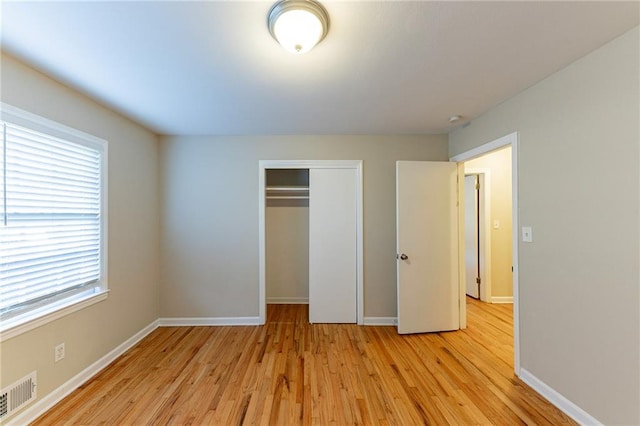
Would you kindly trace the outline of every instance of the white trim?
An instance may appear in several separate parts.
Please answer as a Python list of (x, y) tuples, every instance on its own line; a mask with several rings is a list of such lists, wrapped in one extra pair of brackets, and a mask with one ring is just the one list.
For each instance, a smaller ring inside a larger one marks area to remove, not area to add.
[(8, 121), (17, 125), (30, 128), (37, 131), (43, 131), (53, 133), (53, 136), (65, 138), (72, 137), (71, 142), (80, 144), (94, 148), (99, 148), (106, 147), (108, 141), (79, 130), (29, 112), (12, 106), (0, 101), (0, 120)]
[(364, 317), (364, 326), (397, 326), (397, 317)]
[(308, 297), (267, 297), (267, 304), (308, 304), (309, 300)]
[(491, 169), (487, 168), (465, 168), (465, 175), (478, 175), (481, 191), (479, 191), (480, 201), (480, 209), (479, 214), (480, 218), (480, 222), (484, 224), (480, 230), (480, 245), (482, 249), (479, 255), (481, 285), (479, 297), (481, 301), (488, 302), (491, 298), (492, 291), (491, 272), (492, 259), (491, 238), (491, 217)]
[(356, 197), (356, 240), (357, 251), (356, 260), (357, 268), (356, 275), (357, 281), (356, 286), (357, 324), (362, 325), (364, 321), (364, 295), (363, 220), (363, 160), (259, 160), (258, 204), (259, 228), (259, 319), (261, 324), (266, 323), (266, 229), (265, 225), (266, 209), (265, 205), (266, 169), (332, 169), (341, 168), (357, 170)]
[(362, 165), (362, 160), (259, 160), (259, 164), (262, 169), (307, 169), (311, 168), (318, 169), (334, 169), (339, 168), (350, 169), (357, 168)]
[(108, 261), (109, 243), (109, 210), (108, 197), (109, 189), (108, 144), (105, 140), (102, 145), (101, 164), (101, 207), (100, 212), (101, 216), (100, 225), (101, 251), (100, 255), (101, 259), (100, 280), (100, 285), (102, 290), (108, 293), (109, 286), (108, 275), (109, 265)]
[(42, 398), (38, 400), (17, 414), (5, 420), (5, 426), (16, 425), (14, 426), (29, 424), (46, 412), (80, 386), (87, 382), (112, 362), (134, 346), (158, 327), (158, 320), (155, 320), (121, 344), (63, 384)]
[(509, 304), (513, 303), (513, 297), (511, 296), (495, 296), (491, 297), (491, 303), (496, 304)]
[(532, 374), (526, 369), (522, 368), (519, 377), (521, 380), (578, 423), (584, 425), (602, 425), (602, 423), (571, 401)]
[(64, 300), (56, 304), (45, 307), (42, 312), (30, 319), (26, 319), (18, 317), (19, 321), (15, 324), (10, 320), (0, 322), (0, 343), (70, 314), (107, 299), (108, 295), (108, 291), (103, 291), (92, 294), (81, 299), (75, 298)]
[(457, 225), (458, 239), (458, 291), (459, 329), (463, 330), (467, 328), (467, 312), (466, 289), (466, 262), (462, 260), (466, 259), (465, 247), (465, 242), (466, 236), (464, 232), (465, 226), (465, 210), (459, 206), (464, 206), (465, 192), (465, 182), (464, 163), (459, 162), (456, 164), (457, 172), (457, 208), (458, 221)]
[(259, 162), (259, 174), (258, 205), (259, 227), (258, 231), (259, 249), (259, 306), (259, 318), (261, 324), (265, 324), (266, 320), (266, 171), (261, 162)]
[(512, 150), (512, 243), (513, 291), (513, 301), (514, 347), (514, 369), (517, 376), (520, 372), (520, 333), (519, 310), (519, 256), (518, 252), (519, 232), (519, 205), (518, 196), (519, 190), (518, 181), (518, 165), (519, 161), (518, 152), (518, 133), (516, 132), (508, 136), (512, 136), (510, 141)]
[(511, 145), (512, 151), (512, 240), (513, 274), (513, 315), (514, 337), (514, 370), (516, 375), (520, 376), (520, 335), (519, 312), (519, 273), (518, 238), (519, 218), (518, 213), (519, 209), (518, 198), (518, 131), (507, 135), (465, 152), (456, 155), (450, 158), (450, 161), (464, 162), (500, 148)]
[(158, 318), (158, 324), (160, 327), (175, 326), (247, 326), (260, 325), (262, 324), (259, 317), (194, 317), (190, 318)]
[(455, 162), (462, 162), (467, 161), (503, 147), (517, 143), (518, 132), (514, 132), (507, 135), (482, 145), (465, 152), (456, 155), (450, 158), (450, 161)]
[(357, 308), (357, 325), (364, 325), (364, 250), (363, 205), (363, 161), (354, 162), (357, 166), (356, 199), (356, 240), (357, 252), (356, 256), (357, 270), (357, 290), (356, 298)]

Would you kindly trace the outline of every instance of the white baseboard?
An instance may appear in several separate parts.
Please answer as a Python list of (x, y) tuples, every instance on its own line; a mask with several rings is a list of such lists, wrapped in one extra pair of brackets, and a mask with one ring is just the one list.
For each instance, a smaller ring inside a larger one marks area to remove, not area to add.
[(511, 296), (496, 296), (491, 298), (491, 303), (498, 304), (512, 304), (513, 302), (513, 297)]
[(519, 378), (537, 392), (566, 414), (581, 425), (601, 425), (603, 424), (552, 388), (525, 369), (521, 367)]
[(5, 420), (5, 426), (16, 426), (29, 424), (47, 411), (80, 386), (84, 384), (112, 362), (148, 335), (158, 327), (158, 320), (155, 320), (131, 337), (85, 369), (56, 389), (27, 407), (23, 411), (19, 411), (13, 416)]
[(364, 326), (397, 326), (397, 317), (364, 317)]
[(309, 302), (308, 297), (268, 297), (267, 300), (267, 304), (308, 304)]
[(158, 322), (160, 327), (169, 326), (238, 326), (257, 325), (261, 325), (260, 318), (258, 317), (196, 317), (192, 318), (159, 318)]

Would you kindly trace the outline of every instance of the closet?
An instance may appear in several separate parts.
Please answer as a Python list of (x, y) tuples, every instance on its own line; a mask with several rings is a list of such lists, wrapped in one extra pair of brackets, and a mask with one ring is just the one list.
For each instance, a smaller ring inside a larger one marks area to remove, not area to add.
[[(300, 167), (300, 162), (260, 161), (261, 215), (261, 249), (261, 303), (309, 303), (309, 322), (314, 323), (357, 323), (361, 317), (362, 269), (362, 229), (361, 162), (312, 162), (306, 167)], [(264, 322), (266, 311), (261, 305), (261, 318)]]
[(266, 173), (266, 212), (265, 216), (266, 226), (266, 280), (267, 304), (293, 304), (308, 303), (309, 289), (309, 170), (301, 169), (268, 169)]

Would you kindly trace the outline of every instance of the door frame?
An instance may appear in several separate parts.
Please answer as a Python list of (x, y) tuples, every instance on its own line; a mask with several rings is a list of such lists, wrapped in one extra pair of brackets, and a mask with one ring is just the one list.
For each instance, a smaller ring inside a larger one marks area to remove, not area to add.
[(259, 248), (259, 314), (260, 324), (266, 324), (266, 169), (357, 169), (356, 186), (356, 306), (357, 325), (364, 325), (364, 308), (363, 304), (364, 298), (363, 259), (363, 160), (259, 160), (258, 192)]
[(491, 206), (491, 170), (487, 168), (465, 168), (465, 176), (470, 175), (478, 175), (480, 186), (479, 196), (480, 200), (479, 219), (480, 223), (479, 234), (479, 244), (481, 248), (479, 255), (480, 274), (481, 282), (479, 298), (484, 302), (491, 303)]
[[(513, 276), (513, 315), (514, 337), (514, 370), (516, 375), (520, 376), (520, 341), (519, 300), (519, 271), (518, 240), (519, 218), (518, 213), (519, 209), (518, 196), (518, 144), (519, 136), (518, 131), (514, 132), (454, 156), (450, 157), (450, 161), (461, 163), (475, 158), (504, 147), (511, 146), (512, 164), (512, 254)], [(466, 324), (466, 304), (463, 297), (466, 297), (466, 289), (462, 288), (460, 302), (461, 319), (464, 318)], [(464, 279), (460, 279), (461, 285), (465, 285)]]

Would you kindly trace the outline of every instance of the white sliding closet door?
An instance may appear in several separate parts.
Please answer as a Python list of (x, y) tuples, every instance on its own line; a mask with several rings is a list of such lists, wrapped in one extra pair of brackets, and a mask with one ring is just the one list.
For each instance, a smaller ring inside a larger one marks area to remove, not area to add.
[(356, 323), (357, 243), (357, 211), (356, 207), (357, 187), (357, 169), (309, 169), (309, 322), (314, 323)]

